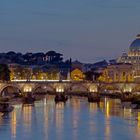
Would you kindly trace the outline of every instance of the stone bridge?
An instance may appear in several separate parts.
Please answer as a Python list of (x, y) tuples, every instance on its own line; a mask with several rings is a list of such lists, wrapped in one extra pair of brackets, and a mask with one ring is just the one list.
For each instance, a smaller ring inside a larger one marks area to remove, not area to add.
[(76, 82), (72, 81), (66, 82), (34, 82), (27, 81), (23, 82), (1, 82), (0, 85), (0, 96), (3, 96), (7, 94), (8, 92), (13, 91), (13, 93), (18, 93), (23, 94), (29, 92), (33, 93), (40, 92), (66, 92), (70, 93), (72, 92), (76, 93), (81, 92), (79, 93), (96, 92), (133, 92), (140, 92), (140, 83), (107, 83), (89, 82), (84, 81), (80, 82)]

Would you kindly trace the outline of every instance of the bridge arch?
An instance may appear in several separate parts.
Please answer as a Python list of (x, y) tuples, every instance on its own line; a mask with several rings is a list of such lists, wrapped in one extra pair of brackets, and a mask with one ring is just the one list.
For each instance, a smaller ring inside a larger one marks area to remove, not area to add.
[(73, 83), (71, 84), (70, 85), (68, 89), (67, 87), (67, 91), (70, 92), (88, 92), (89, 91), (89, 87), (85, 84), (79, 83)]
[(137, 86), (133, 87), (132, 92), (140, 92), (140, 85), (135, 85)]
[(35, 86), (33, 90), (31, 91), (34, 93), (39, 93), (46, 92), (44, 93), (50, 92), (54, 92), (55, 90), (55, 89), (52, 85), (48, 85), (44, 84), (46, 85), (39, 85)]
[(106, 92), (110, 93), (121, 92), (121, 90), (117, 85), (113, 84), (107, 84), (103, 85), (100, 85), (98, 88), (99, 92)]
[(2, 87), (0, 92), (0, 96), (4, 96), (2, 97), (7, 96), (13, 97), (18, 96), (22, 94), (22, 90), (18, 87), (20, 86), (14, 85), (7, 85), (3, 87)]

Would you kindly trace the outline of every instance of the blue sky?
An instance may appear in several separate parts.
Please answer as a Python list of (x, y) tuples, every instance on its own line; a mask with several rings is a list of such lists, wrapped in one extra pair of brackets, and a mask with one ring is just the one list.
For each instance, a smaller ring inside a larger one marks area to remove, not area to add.
[(123, 51), (127, 51), (130, 44), (135, 38), (136, 34), (140, 32), (140, 0), (0, 0), (0, 52), (6, 52), (12, 50), (18, 52), (45, 52), (49, 50), (55, 50), (61, 53), (63, 53), (65, 58), (71, 57), (85, 62), (94, 62), (97, 60), (113, 58), (120, 56)]

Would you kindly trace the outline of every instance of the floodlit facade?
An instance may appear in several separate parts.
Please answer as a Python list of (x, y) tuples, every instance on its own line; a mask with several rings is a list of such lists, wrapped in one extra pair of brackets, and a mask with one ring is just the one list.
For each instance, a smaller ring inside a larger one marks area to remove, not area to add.
[(136, 37), (136, 38), (131, 44), (129, 48), (129, 49), (128, 53), (123, 53), (122, 56), (117, 59), (117, 62), (120, 63), (128, 63), (133, 65), (134, 71), (134, 77), (135, 81), (140, 81), (140, 35), (139, 33)]
[(133, 65), (126, 63), (128, 64), (122, 63), (117, 63), (119, 64), (110, 65), (109, 64), (105, 70), (104, 70), (102, 74), (99, 78), (99, 81), (106, 82), (134, 82), (134, 72)]
[(71, 80), (76, 81), (83, 81), (85, 77), (84, 73), (79, 69), (77, 68), (78, 69), (74, 69), (71, 73)]

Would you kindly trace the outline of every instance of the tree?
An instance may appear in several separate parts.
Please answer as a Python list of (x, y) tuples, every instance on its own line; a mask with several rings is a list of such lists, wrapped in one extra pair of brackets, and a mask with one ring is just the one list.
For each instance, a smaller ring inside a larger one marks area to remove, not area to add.
[(0, 80), (5, 81), (10, 81), (10, 71), (7, 65), (5, 64), (0, 64)]
[(47, 61), (50, 63), (54, 64), (61, 63), (63, 60), (63, 55), (59, 53), (57, 53), (54, 51), (50, 51), (46, 53), (46, 55), (48, 59)]
[(85, 75), (85, 80), (92, 81), (93, 81), (93, 74), (95, 74), (91, 71), (88, 71), (84, 73)]

